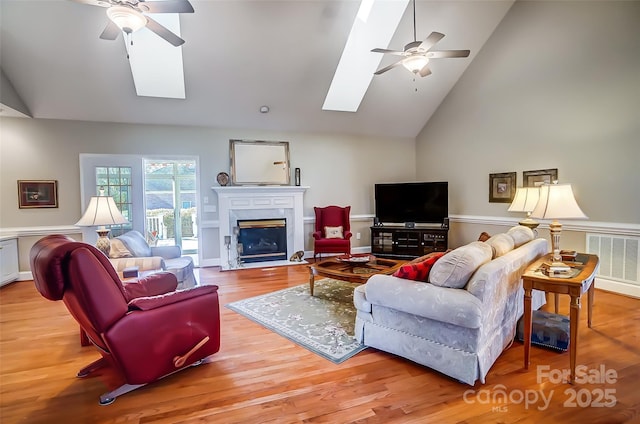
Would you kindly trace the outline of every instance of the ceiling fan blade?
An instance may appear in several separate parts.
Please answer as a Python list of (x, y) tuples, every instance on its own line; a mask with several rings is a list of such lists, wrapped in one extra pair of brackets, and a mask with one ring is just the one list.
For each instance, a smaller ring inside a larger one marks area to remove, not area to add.
[(419, 72), (418, 72), (421, 77), (424, 77), (429, 75), (432, 73), (428, 65), (426, 65), (422, 67)]
[(146, 1), (140, 0), (138, 6), (143, 12), (156, 13), (194, 13), (193, 5), (187, 0), (174, 0), (152, 1)]
[(115, 23), (110, 20), (109, 20), (105, 28), (101, 34), (99, 38), (106, 40), (115, 40), (122, 31), (121, 30)]
[(153, 32), (171, 44), (177, 47), (185, 43), (185, 41), (181, 38), (148, 16), (146, 14), (147, 22), (146, 27)]
[(71, 0), (77, 3), (90, 5), (108, 8), (112, 6), (108, 1), (96, 0)]
[(399, 60), (399, 61), (380, 69), (378, 71), (374, 72), (374, 75), (379, 75), (401, 64), (403, 60)]
[(403, 52), (393, 50), (377, 48), (375, 48), (370, 51), (372, 52), (387, 54), (390, 54), (400, 56), (405, 56), (405, 53)]
[(470, 50), (442, 50), (440, 51), (430, 51), (426, 53), (426, 57), (431, 58), (459, 58), (468, 57), (470, 53)]
[(443, 34), (438, 32), (432, 32), (418, 47), (418, 49), (421, 49), (427, 51), (431, 48), (446, 35)]

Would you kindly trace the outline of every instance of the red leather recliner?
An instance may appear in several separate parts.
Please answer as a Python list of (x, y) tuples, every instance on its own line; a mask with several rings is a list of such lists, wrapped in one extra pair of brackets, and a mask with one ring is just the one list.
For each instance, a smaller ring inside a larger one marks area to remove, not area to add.
[[(350, 206), (343, 207), (337, 206), (328, 206), (326, 207), (314, 207), (315, 215), (315, 232), (313, 233), (314, 241), (314, 260), (318, 254), (321, 258), (323, 253), (339, 253), (350, 254), (351, 250), (350, 240), (352, 236), (350, 229)], [(326, 227), (342, 227), (342, 238), (327, 238), (325, 231)]]
[(186, 290), (166, 293), (167, 289), (174, 290), (178, 282), (173, 274), (166, 272), (151, 275), (135, 283), (123, 285), (107, 257), (91, 245), (60, 235), (52, 235), (40, 239), (30, 250), (30, 263), (36, 288), (46, 299), (62, 301), (103, 357), (78, 372), (78, 377), (84, 377), (108, 364), (121, 374), (127, 384), (100, 396), (100, 404), (105, 405), (112, 403), (119, 396), (184, 368), (201, 363), (204, 358), (217, 352), (220, 346), (220, 324), (217, 286), (202, 286)]

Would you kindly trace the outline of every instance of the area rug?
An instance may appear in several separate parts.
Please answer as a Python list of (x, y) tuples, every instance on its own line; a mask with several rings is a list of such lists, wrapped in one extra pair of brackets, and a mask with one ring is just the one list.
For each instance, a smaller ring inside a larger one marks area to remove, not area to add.
[(355, 340), (354, 329), (356, 311), (353, 302), (353, 290), (359, 285), (333, 279), (326, 278), (314, 282), (314, 296), (309, 295), (309, 283), (227, 304), (226, 307), (256, 322), (307, 349), (337, 364), (343, 362), (366, 348)]

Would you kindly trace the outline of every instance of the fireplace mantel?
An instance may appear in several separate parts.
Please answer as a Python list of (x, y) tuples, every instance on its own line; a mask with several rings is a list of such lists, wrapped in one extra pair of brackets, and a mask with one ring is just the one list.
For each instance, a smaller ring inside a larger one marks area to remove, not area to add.
[[(297, 251), (304, 250), (303, 194), (310, 187), (302, 186), (220, 186), (211, 188), (218, 195), (219, 230), (220, 264), (222, 270), (234, 269), (234, 265), (236, 257), (236, 245), (233, 239), (233, 229), (237, 224), (237, 219), (287, 218), (287, 253), (289, 257)], [(224, 236), (232, 236), (231, 256), (232, 264), (230, 265), (227, 256), (227, 250), (224, 243)], [(262, 263), (252, 263), (253, 267), (263, 264), (267, 266), (278, 265), (269, 261)]]

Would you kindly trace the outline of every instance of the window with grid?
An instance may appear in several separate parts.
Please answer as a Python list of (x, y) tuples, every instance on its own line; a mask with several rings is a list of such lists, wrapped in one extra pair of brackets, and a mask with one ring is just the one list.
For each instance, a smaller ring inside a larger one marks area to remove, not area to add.
[(132, 229), (133, 213), (132, 199), (131, 195), (132, 191), (131, 167), (125, 167), (111, 166), (109, 167), (96, 167), (96, 193), (100, 194), (100, 190), (104, 190), (104, 195), (111, 196), (122, 214), (130, 223), (110, 226), (112, 238)]

